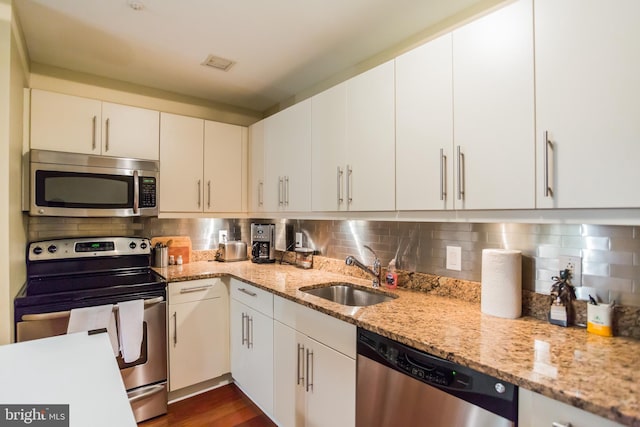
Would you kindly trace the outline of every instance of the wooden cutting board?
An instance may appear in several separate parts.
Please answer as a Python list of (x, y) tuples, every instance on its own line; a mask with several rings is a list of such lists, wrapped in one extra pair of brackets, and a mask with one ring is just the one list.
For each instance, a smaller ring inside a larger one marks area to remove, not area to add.
[(161, 243), (167, 245), (169, 256), (173, 255), (176, 260), (179, 255), (182, 256), (183, 264), (189, 263), (191, 258), (192, 246), (191, 241), (189, 236), (160, 236), (151, 238), (151, 243), (152, 247), (155, 247), (156, 243)]

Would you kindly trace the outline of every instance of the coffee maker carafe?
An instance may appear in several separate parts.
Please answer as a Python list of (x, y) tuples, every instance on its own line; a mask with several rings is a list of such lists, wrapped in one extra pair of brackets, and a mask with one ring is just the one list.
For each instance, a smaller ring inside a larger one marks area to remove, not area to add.
[(251, 252), (251, 261), (255, 263), (275, 263), (275, 224), (261, 224), (251, 223), (251, 230), (252, 247)]

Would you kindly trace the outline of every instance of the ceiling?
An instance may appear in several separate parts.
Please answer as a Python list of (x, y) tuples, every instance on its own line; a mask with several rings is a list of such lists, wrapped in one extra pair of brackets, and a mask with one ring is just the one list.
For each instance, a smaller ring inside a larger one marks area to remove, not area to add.
[[(30, 60), (34, 62), (164, 90), (257, 111), (263, 111), (384, 51), (395, 47), (411, 37), (480, 2), (478, 0), (88, 0), (13, 0), (23, 30)], [(210, 53), (237, 62), (226, 72), (200, 65)]]

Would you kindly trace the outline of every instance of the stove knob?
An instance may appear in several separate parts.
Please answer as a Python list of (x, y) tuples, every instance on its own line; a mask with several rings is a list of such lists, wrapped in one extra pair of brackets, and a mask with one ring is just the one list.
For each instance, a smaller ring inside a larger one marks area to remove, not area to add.
[(140, 245), (140, 248), (144, 250), (144, 248), (145, 250), (148, 246), (146, 242), (142, 242)]
[(136, 248), (137, 246), (138, 245), (134, 242), (130, 242), (129, 246), (132, 250)]
[(43, 250), (40, 246), (35, 246), (37, 247), (33, 248), (33, 252), (35, 255), (39, 255), (42, 254)]
[(50, 245), (50, 247), (49, 245), (47, 249), (48, 251), (48, 252), (52, 254), (56, 252), (58, 248), (54, 245)]

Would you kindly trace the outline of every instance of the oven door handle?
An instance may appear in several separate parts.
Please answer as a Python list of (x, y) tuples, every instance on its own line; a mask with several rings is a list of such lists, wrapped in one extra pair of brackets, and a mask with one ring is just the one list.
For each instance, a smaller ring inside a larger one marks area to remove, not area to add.
[(133, 396), (127, 398), (131, 404), (132, 403), (162, 391), (165, 389), (165, 384), (157, 384), (147, 387), (145, 387), (141, 390), (134, 390), (140, 394), (131, 395)]
[[(69, 317), (71, 312), (70, 310), (66, 310), (68, 311), (63, 311), (47, 313), (35, 314), (26, 314), (21, 316), (21, 321), (34, 321), (51, 320), (61, 318)], [(162, 302), (164, 301), (164, 297), (160, 296), (159, 297), (148, 299), (143, 302), (145, 307)], [(117, 312), (118, 308), (117, 305), (114, 305), (113, 310)]]

